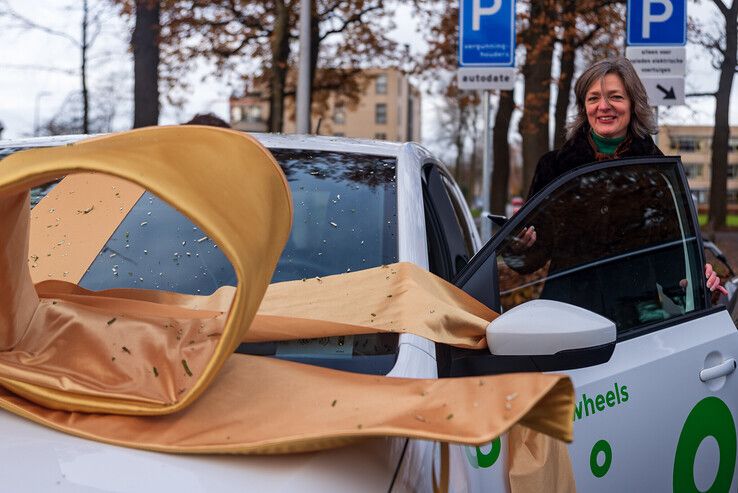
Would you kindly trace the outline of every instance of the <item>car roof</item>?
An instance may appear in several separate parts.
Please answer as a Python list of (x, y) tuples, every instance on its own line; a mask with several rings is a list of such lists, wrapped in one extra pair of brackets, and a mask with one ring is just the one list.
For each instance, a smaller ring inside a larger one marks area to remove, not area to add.
[[(397, 157), (401, 150), (403, 143), (344, 137), (291, 134), (250, 133), (266, 147), (272, 148), (302, 149), (335, 151)], [(4, 140), (0, 140), (0, 150), (40, 147), (49, 147), (70, 144), (95, 135), (79, 135), (70, 135), (38, 137)]]

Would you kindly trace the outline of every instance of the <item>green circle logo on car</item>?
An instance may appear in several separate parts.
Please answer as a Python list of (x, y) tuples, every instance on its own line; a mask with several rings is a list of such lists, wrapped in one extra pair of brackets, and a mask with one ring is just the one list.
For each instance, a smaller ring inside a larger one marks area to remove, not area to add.
[(731, 411), (723, 401), (715, 397), (707, 397), (694, 406), (687, 418), (680, 434), (675, 457), (673, 473), (673, 493), (690, 493), (699, 491), (696, 485), (694, 475), (694, 465), (698, 449), (704, 439), (711, 436), (716, 440), (719, 448), (719, 463), (717, 473), (713, 483), (706, 491), (710, 493), (728, 492), (731, 487), (736, 460), (736, 428)]
[[(612, 450), (611, 446), (607, 440), (602, 439), (595, 443), (590, 454), (590, 466), (592, 474), (596, 477), (599, 478), (603, 477), (609, 471), (612, 461)], [(601, 465), (598, 462), (598, 456), (600, 452), (604, 453), (604, 459)]]
[[(468, 461), (473, 468), (488, 468), (495, 464), (499, 457), (501, 450), (501, 442), (499, 437), (491, 442), (491, 450), (486, 454), (478, 447), (470, 447), (468, 446), (464, 447)], [(475, 450), (476, 453), (472, 452)]]

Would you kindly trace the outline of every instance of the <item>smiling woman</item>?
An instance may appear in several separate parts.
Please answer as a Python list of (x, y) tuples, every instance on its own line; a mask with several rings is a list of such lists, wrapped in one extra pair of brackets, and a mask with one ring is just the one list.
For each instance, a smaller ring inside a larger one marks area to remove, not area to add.
[[(592, 134), (594, 138), (598, 137), (602, 140), (595, 140), (599, 151), (605, 146), (601, 145), (608, 141), (618, 141), (622, 142), (627, 134), (631, 111), (631, 101), (620, 76), (614, 73), (609, 73), (597, 83), (593, 83), (588, 89), (585, 100), (588, 121), (592, 129)], [(614, 153), (617, 146), (608, 147), (606, 154)]]
[(539, 160), (529, 192), (529, 199), (557, 177), (579, 166), (599, 160), (663, 154), (654, 143), (650, 135), (658, 130), (648, 103), (646, 91), (630, 61), (622, 57), (599, 61), (582, 73), (575, 86), (577, 114), (568, 127), (567, 140), (561, 148), (547, 153)]
[[(663, 156), (662, 152), (654, 143), (650, 135), (658, 132), (648, 101), (646, 90), (632, 65), (626, 58), (620, 57), (600, 61), (585, 70), (574, 87), (577, 105), (577, 115), (569, 126), (568, 139), (561, 148), (547, 153), (539, 160), (529, 193), (530, 199), (557, 178), (572, 170), (588, 163), (626, 157)], [(529, 250), (538, 241), (551, 241), (553, 238), (542, 238), (532, 225), (524, 228), (514, 240), (516, 251)], [(705, 276), (708, 288), (712, 291), (718, 290), (727, 294), (708, 263), (705, 267)], [(580, 240), (585, 247), (598, 239), (589, 233)], [(644, 203), (655, 190), (651, 188), (635, 200)], [(593, 199), (582, 204), (581, 208), (596, 207), (597, 202)], [(610, 217), (621, 211), (610, 210)]]

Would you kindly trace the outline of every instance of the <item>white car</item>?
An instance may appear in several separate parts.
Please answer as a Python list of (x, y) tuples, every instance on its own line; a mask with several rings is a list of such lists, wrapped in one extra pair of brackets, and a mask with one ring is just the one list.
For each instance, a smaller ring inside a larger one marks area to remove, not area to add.
[[(711, 308), (702, 275), (703, 255), (695, 214), (678, 158), (647, 158), (592, 164), (564, 175), (530, 201), (483, 247), (460, 191), (440, 162), (419, 145), (320, 137), (256, 135), (281, 164), (292, 189), (295, 214), (291, 237), (275, 272), (273, 282), (342, 273), (399, 261), (413, 262), (454, 283), (490, 307), (506, 312), (519, 305), (513, 327), (488, 329), (488, 339), (501, 336), (511, 344), (481, 351), (452, 348), (406, 333), (281, 343), (242, 344), (237, 352), (264, 355), (355, 372), (422, 378), (477, 375), (521, 371), (561, 371), (569, 374), (576, 385), (575, 442), (568, 447), (579, 491), (734, 491), (736, 436), (733, 412), (738, 409), (738, 386), (735, 375), (738, 333), (724, 307)], [(0, 411), (0, 459), (5, 465), (3, 482), (8, 491), (293, 491), (433, 491), (433, 463), (439, 459), (438, 444), (400, 438), (369, 440), (353, 446), (319, 453), (263, 457), (241, 456), (179, 456), (115, 447), (57, 432)], [(188, 271), (184, 262), (166, 262), (143, 251), (149, 241), (177, 246), (192, 227), (187, 219), (155, 197), (145, 194), (122, 222), (79, 283), (86, 288), (144, 287), (191, 293), (208, 293), (235, 280), (226, 259), (210, 246), (205, 270)], [(450, 491), (508, 491), (506, 436), (482, 447), (451, 446)], [(618, 335), (593, 326), (568, 326), (569, 318), (541, 320), (527, 301), (546, 297), (585, 308), (613, 320)], [(0, 158), (23, 148), (62, 145), (82, 137), (65, 137), (0, 143)], [(165, 222), (151, 238), (152, 229), (134, 228), (152, 211)], [(539, 235), (534, 245), (520, 246), (521, 229), (534, 225)], [(139, 235), (124, 254), (111, 257), (131, 234)], [(111, 276), (113, 261), (118, 271), (132, 275)]]

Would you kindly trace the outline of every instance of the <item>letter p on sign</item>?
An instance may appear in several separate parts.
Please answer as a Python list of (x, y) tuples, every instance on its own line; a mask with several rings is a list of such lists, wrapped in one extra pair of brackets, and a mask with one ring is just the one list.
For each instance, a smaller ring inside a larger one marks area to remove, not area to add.
[[(473, 8), (472, 31), (480, 31), (480, 20), (482, 16), (493, 15), (497, 13), (500, 9), (502, 5), (502, 0), (494, 0), (492, 6), (486, 7), (481, 7), (481, 0), (473, 0)], [(668, 0), (658, 0), (661, 1), (670, 1)]]
[[(650, 28), (652, 23), (658, 23), (667, 21), (672, 15), (674, 10), (671, 0), (643, 0), (642, 30), (643, 38), (651, 38), (651, 32)], [(652, 6), (658, 4), (664, 6), (664, 11), (657, 15), (652, 14)], [(475, 19), (476, 24), (478, 27), (478, 19), (476, 16)], [(479, 1), (480, 0), (475, 0), (475, 8)]]

